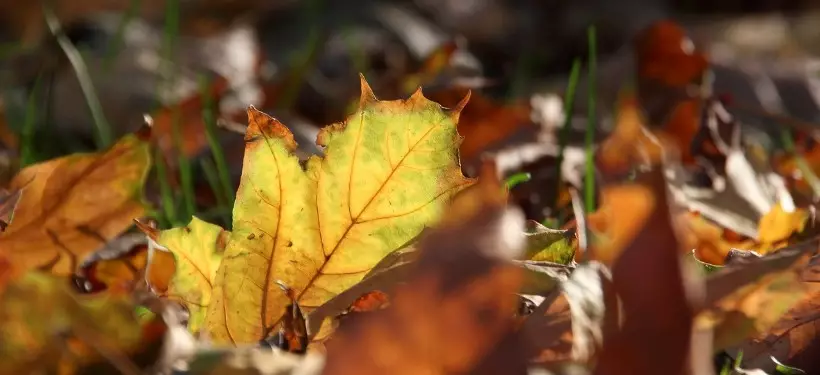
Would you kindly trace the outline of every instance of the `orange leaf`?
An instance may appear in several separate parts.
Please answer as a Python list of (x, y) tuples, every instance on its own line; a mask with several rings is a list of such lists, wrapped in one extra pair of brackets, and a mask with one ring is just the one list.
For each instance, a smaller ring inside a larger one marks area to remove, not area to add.
[(643, 115), (634, 94), (628, 93), (621, 98), (618, 108), (614, 131), (601, 144), (596, 153), (599, 168), (604, 172), (613, 173), (626, 173), (639, 163), (652, 165), (661, 161), (662, 151), (660, 144), (648, 137)]
[(143, 184), (150, 167), (149, 145), (135, 135), (128, 135), (107, 150), (95, 153), (71, 155), (24, 168), (11, 182), (11, 189), (26, 187), (16, 208), (14, 220), (0, 237), (0, 251), (16, 266), (24, 270), (38, 268), (49, 270), (55, 274), (68, 275), (74, 272), (78, 263), (86, 255), (121, 233), (131, 225), (134, 218), (142, 215), (145, 209), (141, 198)]
[(665, 85), (676, 87), (684, 86), (699, 80), (708, 68), (708, 61), (706, 55), (701, 51), (697, 50), (683, 28), (675, 22), (668, 20), (661, 20), (651, 25), (641, 32), (635, 41), (635, 47), (639, 78), (653, 80)]
[[(106, 290), (113, 292), (129, 292), (134, 290), (135, 286), (143, 281), (148, 259), (148, 245), (140, 244), (127, 249), (114, 257), (101, 258), (84, 264), (79, 271), (80, 276), (85, 278), (87, 282), (87, 291), (92, 292)], [(173, 255), (169, 252), (158, 250), (154, 252), (147, 279), (152, 289), (161, 294), (168, 290), (170, 280), (175, 271), (175, 261)]]
[[(464, 138), (460, 146), (460, 156), (467, 161), (474, 160), (489, 147), (503, 141), (515, 133), (529, 128), (535, 132), (539, 129), (530, 121), (530, 109), (528, 104), (518, 103), (507, 105), (501, 105), (481, 96), (476, 93), (472, 93), (469, 101), (462, 111), (458, 122), (458, 131)], [(453, 88), (432, 93), (430, 99), (435, 101), (446, 107), (456, 107), (470, 90), (462, 88)]]
[(660, 169), (656, 169), (640, 177), (634, 187), (641, 188), (644, 199), (648, 201), (643, 215), (645, 224), (634, 234), (612, 268), (614, 289), (621, 301), (623, 321), (618, 332), (604, 338), (604, 343), (594, 374), (650, 374), (669, 373), (670, 369), (680, 372), (687, 364), (694, 314), (694, 309), (690, 300), (692, 286), (684, 280), (679, 259), (682, 250), (677, 239), (666, 196), (666, 186), (663, 173)]
[[(181, 149), (181, 155), (189, 158), (195, 156), (208, 147), (208, 141), (206, 135), (203, 113), (205, 106), (205, 99), (199, 91), (195, 94), (175, 105), (163, 108), (152, 115), (153, 120), (152, 135), (153, 140), (158, 146), (168, 161), (176, 161), (177, 150)], [(215, 104), (219, 99), (228, 89), (228, 81), (220, 76), (209, 86), (209, 94)], [(180, 145), (176, 145), (174, 132), (178, 132)]]
[[(489, 204), (482, 210), (476, 211), (459, 222), (444, 224), (421, 240), (419, 258), (406, 284), (398, 287), (388, 307), (350, 325), (342, 325), (336, 335), (327, 342), (327, 357), (326, 374), (431, 374), (470, 373), (480, 366), (486, 371), (486, 358), (490, 357), (499, 340), (512, 332), (517, 304), (515, 293), (521, 285), (522, 275), (516, 268), (500, 259), (507, 250), (503, 240), (506, 230), (520, 232), (523, 221), (517, 227), (510, 222), (511, 214), (496, 205)], [(521, 361), (504, 363), (511, 372), (512, 366), (525, 364)], [(461, 199), (474, 199), (475, 195), (464, 195)]]

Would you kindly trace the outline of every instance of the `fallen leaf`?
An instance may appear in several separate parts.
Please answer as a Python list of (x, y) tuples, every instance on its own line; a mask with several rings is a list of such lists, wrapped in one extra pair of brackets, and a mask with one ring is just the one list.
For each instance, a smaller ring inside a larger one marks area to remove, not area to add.
[(420, 255), (411, 272), (406, 284), (398, 287), (388, 308), (375, 312), (367, 318), (345, 325), (327, 343), (326, 374), (415, 374), (492, 373), (503, 368), (506, 373), (523, 373), (526, 368), (525, 360), (507, 357), (494, 362), (496, 351), (507, 348), (503, 340), (514, 328), (517, 299), (515, 294), (522, 280), (520, 270), (503, 261), (511, 256), (518, 256), (516, 249), (523, 241), (508, 242), (519, 235), (523, 221), (520, 213), (489, 204), (472, 217), (440, 226), (419, 242)]
[(0, 232), (4, 232), (11, 223), (13, 219), (16, 208), (21, 198), (23, 192), (22, 188), (12, 192), (4, 190), (0, 190)]
[(809, 213), (802, 209), (795, 209), (790, 212), (785, 211), (782, 206), (778, 203), (766, 214), (760, 219), (759, 226), (759, 241), (764, 244), (774, 244), (786, 240), (794, 234), (803, 230)]
[(156, 251), (153, 255), (150, 267), (148, 267), (149, 248), (145, 236), (141, 234), (130, 234), (118, 238), (108, 243), (102, 249), (97, 251), (81, 264), (77, 272), (77, 282), (83, 291), (92, 293), (104, 290), (115, 293), (130, 293), (139, 285), (147, 281), (151, 289), (159, 293), (164, 293), (168, 290), (169, 284), (175, 271), (175, 262), (173, 256), (167, 252)]
[(639, 165), (653, 165), (660, 162), (663, 154), (663, 150), (659, 142), (653, 138), (645, 126), (645, 121), (637, 100), (633, 93), (625, 92), (621, 97), (618, 105), (614, 128), (612, 132), (600, 145), (596, 151), (596, 166), (605, 173), (624, 175)]
[(745, 261), (711, 276), (707, 285), (707, 300), (712, 307), (701, 313), (697, 321), (701, 327), (715, 326), (716, 348), (730, 348), (734, 351), (742, 350), (744, 354), (743, 366), (773, 371), (776, 364), (769, 359), (770, 355), (790, 365), (809, 371), (818, 368), (813, 355), (806, 355), (813, 350), (816, 327), (815, 321), (818, 317), (816, 299), (820, 286), (817, 282), (818, 262), (809, 260), (817, 250), (817, 240), (801, 243), (762, 257)]
[(655, 194), (645, 186), (637, 184), (627, 183), (623, 184), (612, 184), (601, 187), (601, 204), (596, 211), (590, 214), (587, 220), (590, 230), (596, 233), (595, 238), (594, 252), (590, 255), (591, 259), (597, 260), (607, 265), (612, 265), (625, 249), (645, 226), (649, 224), (650, 215), (656, 204)]
[[(35, 373), (41, 371), (75, 371), (81, 368), (93, 368), (124, 373), (139, 373), (140, 366), (129, 357), (129, 353), (142, 350), (150, 341), (155, 351), (159, 347), (150, 338), (163, 337), (144, 330), (153, 328), (139, 324), (133, 312), (133, 305), (126, 296), (98, 295), (74, 295), (62, 278), (35, 272), (31, 272), (8, 285), (0, 296), (0, 329), (3, 333), (3, 339), (0, 343), (0, 373)], [(159, 320), (160, 327), (160, 332), (164, 331), (164, 324)]]
[(264, 339), (265, 342), (273, 342), (274, 346), (285, 351), (298, 354), (303, 354), (307, 352), (308, 348), (308, 337), (306, 320), (301, 308), (300, 308), (294, 291), (282, 283), (278, 283), (284, 292), (290, 300), (290, 304), (286, 308), (285, 313), (281, 321), (281, 326), (276, 334), (273, 337)]
[[(497, 145), (517, 132), (530, 130), (534, 134), (540, 129), (530, 120), (530, 109), (528, 104), (520, 103), (505, 105), (499, 104), (477, 94), (471, 94), (469, 103), (463, 108), (458, 124), (458, 131), (464, 138), (459, 147), (461, 157), (467, 163), (471, 163), (479, 158), (482, 152), (493, 146)], [(460, 88), (452, 88), (432, 93), (430, 99), (440, 103), (445, 106), (457, 106), (459, 102), (471, 90)]]
[[(163, 108), (152, 114), (152, 140), (160, 149), (168, 162), (175, 162), (180, 157), (192, 158), (196, 156), (208, 147), (208, 142), (205, 121), (203, 117), (203, 111), (206, 107), (206, 102), (202, 92), (196, 92), (196, 94), (183, 100), (177, 104)], [(209, 86), (207, 94), (214, 103), (218, 103), (219, 98), (227, 92), (228, 82), (225, 78), (220, 76)]]
[[(646, 199), (644, 214), (636, 218), (631, 215), (621, 217), (619, 221), (636, 221), (642, 224), (616, 259), (612, 268), (612, 282), (622, 307), (620, 329), (604, 337), (604, 344), (595, 367), (594, 374), (640, 374), (683, 373), (690, 360), (692, 328), (697, 302), (694, 298), (699, 285), (685, 277), (680, 258), (682, 251), (670, 213), (667, 198), (665, 177), (661, 169), (657, 168), (639, 177), (633, 185)], [(620, 212), (625, 214), (629, 209)]]
[(667, 86), (676, 87), (684, 86), (700, 80), (708, 67), (708, 60), (703, 51), (697, 50), (691, 39), (687, 35), (686, 31), (678, 24), (670, 20), (661, 20), (655, 22), (646, 28), (636, 37), (634, 45), (638, 64), (638, 72), (641, 79), (655, 80)]
[(751, 249), (756, 248), (756, 241), (749, 239), (745, 239), (741, 237), (730, 234), (724, 229), (709, 221), (697, 213), (685, 212), (676, 217), (681, 229), (681, 241), (684, 245), (686, 249), (692, 249), (697, 260), (714, 265), (722, 265), (732, 249)]
[(566, 294), (557, 289), (542, 302), (530, 315), (525, 321), (521, 328), (537, 354), (531, 359), (535, 364), (555, 364), (572, 360), (573, 337), (570, 307)]
[(698, 49), (681, 26), (670, 20), (660, 20), (643, 29), (635, 39), (634, 44), (640, 103), (647, 112), (649, 125), (656, 129), (658, 137), (666, 144), (675, 145), (684, 164), (692, 164), (696, 162), (692, 150), (701, 128), (701, 112), (703, 108), (703, 99), (689, 94), (691, 88), (702, 84), (702, 80), (709, 67), (709, 60), (702, 50)]
[(524, 257), (529, 260), (536, 261), (546, 261), (566, 265), (572, 262), (576, 251), (572, 244), (573, 232), (568, 230), (558, 230), (550, 229), (534, 221), (528, 221), (525, 233), (526, 241), (526, 248)]
[(224, 256), (217, 272), (212, 299), (206, 313), (205, 330), (214, 342), (246, 343), (260, 341), (280, 320), (289, 301), (273, 281), (279, 279), (295, 291), (299, 305), (308, 312), (359, 281), (385, 256), (416, 236), (426, 226), (438, 219), (452, 195), (473, 182), (461, 175), (456, 146), (459, 139), (455, 124), (466, 100), (450, 112), (443, 111), (439, 105), (428, 100), (418, 91), (408, 100), (378, 101), (363, 78), (360, 109), (344, 122), (323, 128), (316, 143), (325, 147), (325, 157), (312, 156), (304, 170), (292, 152), (297, 146), (285, 125), (250, 107), (243, 172), (233, 213), (233, 230), (228, 236)]
[(390, 306), (390, 296), (386, 293), (379, 290), (374, 290), (365, 293), (358, 297), (352, 304), (334, 319), (340, 324), (349, 324), (360, 319), (372, 316), (372, 313), (386, 308)]
[(133, 218), (141, 216), (146, 210), (141, 198), (143, 184), (150, 167), (149, 144), (135, 135), (128, 135), (107, 150), (95, 153), (71, 155), (31, 166), (22, 170), (11, 182), (11, 189), (17, 189), (25, 184), (25, 191), (16, 207), (14, 220), (4, 233), (0, 234), (0, 249), (16, 267), (23, 269), (43, 268), (59, 275), (71, 275), (84, 256), (120, 234), (130, 226)]
[(187, 226), (160, 231), (154, 230), (144, 226), (140, 226), (152, 239), (168, 249), (175, 259), (176, 269), (165, 294), (168, 298), (181, 302), (189, 311), (188, 327), (191, 332), (199, 332), (203, 325), (206, 311), (212, 300), (212, 292), (218, 267), (223, 258), (223, 253), (225, 249), (228, 233), (218, 226), (202, 221), (194, 216)]

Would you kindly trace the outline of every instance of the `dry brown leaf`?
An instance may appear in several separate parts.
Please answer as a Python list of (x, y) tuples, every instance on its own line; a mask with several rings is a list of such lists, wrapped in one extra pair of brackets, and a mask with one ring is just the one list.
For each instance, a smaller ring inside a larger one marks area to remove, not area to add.
[[(117, 238), (82, 264), (77, 273), (83, 289), (88, 292), (96, 292), (104, 290), (116, 293), (129, 293), (146, 281), (155, 292), (162, 294), (168, 290), (170, 281), (175, 271), (175, 259), (171, 253), (164, 251), (153, 251), (150, 267), (146, 268), (148, 261), (149, 249), (144, 235), (133, 234)], [(135, 236), (141, 241), (134, 241)], [(148, 270), (148, 277), (144, 276)]]
[(715, 327), (715, 347), (719, 349), (740, 344), (736, 349), (744, 350), (744, 367), (752, 366), (771, 370), (774, 364), (769, 360), (769, 354), (790, 365), (811, 370), (812, 359), (806, 354), (812, 351), (815, 321), (818, 316), (815, 301), (820, 289), (817, 282), (818, 262), (814, 262), (808, 267), (804, 267), (817, 248), (817, 241), (812, 241), (784, 249), (764, 257), (750, 260), (735, 267), (730, 267), (710, 276), (707, 282), (707, 308), (698, 318), (697, 322), (700, 329)]
[[(522, 278), (521, 270), (501, 260), (513, 255), (508, 238), (518, 237), (524, 223), (519, 213), (504, 210), (503, 206), (491, 203), (469, 216), (453, 213), (463, 220), (445, 223), (421, 240), (419, 260), (413, 266), (407, 284), (397, 287), (389, 308), (372, 313), (368, 318), (344, 325), (326, 345), (328, 350), (325, 374), (432, 374), (463, 373), (491, 368), (494, 362), (488, 363), (496, 346), (512, 332), (518, 302), (515, 293), (520, 286)], [(524, 359), (505, 363), (507, 373), (523, 373)], [(481, 199), (479, 195), (462, 195), (461, 199)], [(501, 191), (500, 186), (496, 186), (495, 195)], [(455, 207), (473, 207), (468, 204)]]
[(85, 255), (98, 248), (121, 233), (131, 225), (134, 218), (143, 215), (145, 208), (141, 199), (143, 183), (150, 167), (149, 145), (136, 135), (128, 135), (107, 150), (96, 153), (71, 155), (25, 168), (11, 181), (11, 189), (18, 189), (25, 185), (25, 192), (18, 203), (14, 220), (4, 233), (0, 234), (0, 250), (14, 266), (24, 270), (38, 268), (49, 270), (55, 274), (70, 275)]
[[(743, 342), (737, 349), (743, 351), (744, 366), (752, 366), (768, 371), (773, 371), (774, 364), (769, 357), (774, 357), (783, 363), (800, 369), (810, 374), (820, 372), (820, 366), (816, 354), (820, 346), (818, 335), (820, 331), (820, 301), (818, 297), (820, 287), (816, 280), (802, 280), (808, 290), (804, 298), (798, 302), (768, 330)], [(816, 278), (818, 271), (816, 263), (803, 275), (812, 274)]]
[(625, 92), (618, 105), (617, 116), (615, 120), (615, 127), (613, 131), (601, 144), (596, 153), (597, 165), (604, 173), (623, 174), (628, 172), (638, 164), (655, 164), (661, 161), (663, 151), (659, 143), (651, 137), (645, 127), (645, 120), (634, 94)]
[[(460, 154), (463, 160), (468, 162), (477, 160), (481, 153), (491, 146), (496, 145), (517, 132), (525, 130), (537, 131), (538, 127), (530, 121), (530, 109), (528, 104), (518, 103), (507, 105), (496, 103), (476, 93), (472, 93), (469, 101), (462, 111), (458, 122), (458, 132), (464, 138), (460, 146)], [(430, 93), (430, 99), (448, 107), (455, 107), (459, 102), (471, 90), (460, 88), (453, 88)]]
[[(612, 271), (614, 288), (622, 304), (622, 323), (618, 332), (604, 337), (604, 344), (595, 369), (595, 374), (683, 374), (689, 360), (695, 301), (690, 301), (692, 290), (698, 286), (685, 280), (680, 260), (681, 248), (672, 221), (667, 200), (665, 180), (661, 169), (656, 169), (638, 178), (635, 188), (640, 187), (646, 206), (645, 222), (630, 240), (626, 248), (615, 261)], [(619, 221), (628, 221), (634, 219), (623, 217)], [(628, 208), (622, 212), (629, 212), (632, 208)]]
[(537, 352), (532, 361), (536, 363), (544, 365), (552, 363), (558, 363), (572, 360), (572, 347), (573, 339), (570, 307), (566, 295), (557, 289), (537, 307), (525, 321), (521, 329)]
[[(206, 126), (203, 116), (203, 111), (206, 105), (206, 100), (200, 91), (195, 94), (175, 105), (163, 108), (152, 115), (153, 122), (152, 129), (152, 141), (156, 143), (168, 162), (175, 162), (178, 158), (178, 154), (190, 158), (196, 156), (209, 146), (206, 134)], [(208, 93), (213, 103), (218, 103), (219, 98), (228, 90), (228, 81), (223, 77), (218, 77), (208, 88)]]
[(696, 213), (686, 212), (677, 216), (676, 219), (680, 225), (681, 229), (681, 242), (685, 245), (684, 249), (693, 249), (696, 259), (702, 262), (715, 265), (722, 265), (732, 249), (753, 249), (757, 247), (754, 240), (742, 238), (725, 229), (719, 227)]
[(655, 194), (646, 186), (635, 184), (616, 184), (601, 187), (601, 204), (596, 212), (591, 213), (587, 219), (588, 227), (598, 234), (594, 248), (590, 254), (590, 258), (598, 261), (611, 266), (624, 250), (647, 224), (651, 214), (657, 203)]

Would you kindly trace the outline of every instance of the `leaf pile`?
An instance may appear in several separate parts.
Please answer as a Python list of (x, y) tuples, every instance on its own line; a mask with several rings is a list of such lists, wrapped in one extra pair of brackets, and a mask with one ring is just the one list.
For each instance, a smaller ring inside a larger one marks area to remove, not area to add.
[[(600, 141), (580, 148), (568, 136), (572, 106), (558, 116), (534, 116), (534, 111), (548, 112), (542, 99), (505, 105), (455, 85), (427, 93), (449, 107), (428, 99), (420, 88), (405, 99), (379, 100), (361, 74), (359, 102), (347, 117), (318, 131), (315, 153), (308, 156), (296, 141), (305, 134), (248, 105), (241, 172), (229, 226), (216, 225), (204, 213), (177, 227), (158, 229), (142, 196), (153, 156), (159, 180), (180, 172), (179, 187), (192, 188), (188, 159), (215, 143), (202, 109), (213, 104), (196, 97), (157, 111), (152, 134), (142, 130), (97, 153), (71, 155), (23, 168), (0, 194), (0, 373), (369, 374), (734, 374), (781, 371), (817, 372), (818, 265), (816, 254), (820, 243), (812, 185), (782, 174), (798, 170), (810, 179), (818, 164), (812, 136), (795, 130), (798, 142), (785, 152), (758, 148), (735, 113), (736, 105), (708, 89), (710, 62), (676, 23), (661, 20), (635, 38), (636, 84), (620, 93), (610, 132), (598, 135), (593, 123), (584, 139)], [(440, 79), (458, 47), (451, 42), (392, 87), (398, 92)], [(227, 81), (219, 80), (208, 93), (219, 98), (226, 93)], [(180, 140), (176, 120), (197, 136)], [(529, 181), (528, 168), (537, 170), (538, 179)]]

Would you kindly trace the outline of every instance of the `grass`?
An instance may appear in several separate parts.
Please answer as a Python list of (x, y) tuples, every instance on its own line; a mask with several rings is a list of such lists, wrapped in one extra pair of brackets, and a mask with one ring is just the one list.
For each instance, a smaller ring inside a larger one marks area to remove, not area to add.
[(570, 73), (568, 84), (565, 93), (563, 112), (565, 117), (559, 133), (559, 147), (556, 164), (556, 176), (557, 186), (553, 202), (556, 209), (559, 203), (560, 192), (563, 187), (563, 179), (561, 173), (561, 166), (563, 163), (565, 150), (568, 140), (570, 128), (576, 95), (576, 91), (581, 69), (581, 60), (577, 57), (573, 63)]
[(36, 163), (37, 159), (35, 152), (34, 136), (38, 119), (37, 99), (42, 83), (43, 73), (41, 72), (38, 76), (31, 91), (28, 96), (26, 103), (25, 115), (20, 136), (20, 168)]
[(531, 174), (524, 172), (520, 172), (510, 176), (505, 180), (505, 184), (507, 189), (511, 189), (516, 186), (520, 184), (531, 180)]
[(79, 84), (85, 100), (88, 105), (96, 132), (96, 144), (99, 149), (105, 148), (112, 144), (113, 140), (111, 128), (104, 115), (101, 104), (95, 90), (87, 67), (80, 53), (63, 32), (62, 27), (53, 10), (48, 3), (43, 3), (43, 11), (48, 28), (55, 37), (59, 45), (65, 54), (78, 79)]
[(596, 92), (597, 54), (596, 30), (594, 25), (588, 28), (588, 46), (589, 50), (588, 75), (588, 115), (586, 132), (585, 137), (585, 167), (584, 206), (587, 213), (595, 211), (595, 176), (594, 153), (594, 146), (595, 130), (597, 125), (596, 112)]

